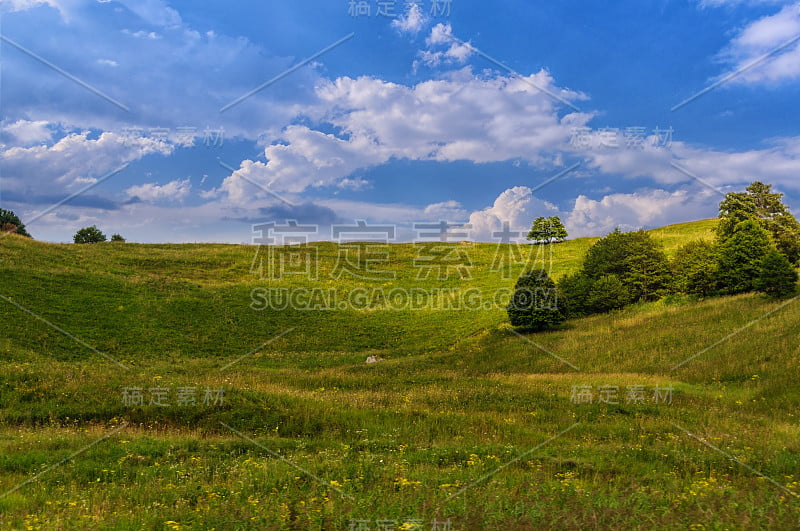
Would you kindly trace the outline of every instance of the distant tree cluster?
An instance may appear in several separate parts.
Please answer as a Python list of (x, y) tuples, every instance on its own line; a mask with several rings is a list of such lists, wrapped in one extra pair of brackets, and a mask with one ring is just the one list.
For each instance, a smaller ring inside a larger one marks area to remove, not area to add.
[(73, 237), (74, 243), (79, 244), (85, 244), (98, 243), (107, 241), (106, 235), (94, 225), (92, 226), (79, 229)]
[(742, 193), (728, 193), (719, 206), (719, 222), (714, 242), (690, 242), (681, 247), (673, 258), (672, 267), (675, 280), (674, 292), (701, 296), (733, 294), (758, 291), (772, 298), (787, 298), (797, 293), (798, 274), (795, 268), (800, 260), (800, 225), (782, 202), (782, 194), (772, 192), (770, 185), (755, 181)]
[[(9, 233), (14, 233), (31, 238), (31, 236), (27, 231), (25, 225), (13, 211), (0, 208), (0, 232)], [(107, 241), (106, 236), (95, 225), (79, 229), (73, 237), (74, 243), (84, 244), (85, 243), (98, 243)], [(119, 234), (112, 234), (110, 241), (123, 243), (127, 241)]]
[(656, 300), (670, 292), (670, 273), (669, 262), (660, 244), (651, 238), (649, 234), (642, 230), (634, 232), (622, 232), (617, 229), (593, 245), (587, 252), (582, 268), (577, 272), (562, 278), (558, 285), (569, 316), (576, 317), (605, 312), (623, 307), (634, 302)]
[(9, 233), (14, 233), (31, 238), (31, 236), (26, 230), (25, 226), (19, 218), (13, 211), (0, 208), (0, 232)]
[(747, 187), (745, 192), (739, 193), (728, 193), (719, 206), (719, 212), (720, 222), (717, 229), (718, 235), (723, 241), (734, 234), (739, 223), (750, 220), (754, 221), (769, 234), (770, 240), (777, 250), (787, 258), (792, 264), (797, 265), (800, 261), (800, 224), (797, 220), (789, 211), (782, 201), (783, 194), (772, 192), (771, 185), (756, 181)]
[[(83, 228), (77, 231), (73, 238), (74, 243), (79, 244), (86, 244), (106, 242), (108, 237), (99, 229), (95, 225)], [(126, 240), (119, 234), (112, 234), (110, 241), (124, 243)]]
[[(618, 229), (597, 241), (587, 252), (580, 270), (562, 277), (556, 285), (543, 271), (525, 273), (517, 282), (514, 295), (508, 307), (511, 324), (531, 329), (538, 329), (562, 322), (566, 319), (611, 311), (633, 303), (656, 300), (670, 294), (683, 294), (700, 297), (745, 293), (757, 291), (776, 299), (791, 297), (798, 292), (798, 275), (796, 267), (800, 262), (800, 225), (782, 202), (782, 194), (772, 192), (770, 185), (755, 181), (742, 193), (728, 193), (719, 206), (720, 220), (714, 241), (690, 241), (679, 248), (669, 260), (660, 244), (643, 231), (622, 232)], [(535, 220), (528, 238), (538, 243), (561, 241), (549, 218), (540, 217)], [(552, 290), (548, 297), (534, 296)], [(542, 300), (558, 303), (540, 304)]]

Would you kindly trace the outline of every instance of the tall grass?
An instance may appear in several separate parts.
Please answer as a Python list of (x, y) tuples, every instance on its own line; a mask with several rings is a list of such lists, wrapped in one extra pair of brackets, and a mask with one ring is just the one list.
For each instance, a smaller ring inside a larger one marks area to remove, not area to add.
[[(345, 311), (251, 310), (252, 288), (325, 286), (343, 293), (375, 284), (348, 277), (329, 280), (339, 250), (332, 244), (319, 244), (320, 281), (261, 279), (251, 273), (254, 247), (213, 245), (51, 245), (11, 236), (0, 241), (0, 294), (97, 350), (93, 351), (4, 299), (0, 299), (0, 527), (14, 529), (347, 529), (358, 520), (377, 530), (379, 521), (393, 521), (398, 529), (449, 521), (452, 529), (616, 528), (796, 528), (800, 520), (800, 303), (780, 304), (752, 295), (703, 300), (672, 299), (569, 322), (557, 329), (520, 338), (510, 330), (503, 308), (394, 311), (379, 307)], [(392, 245), (392, 262), (381, 267), (397, 269), (397, 279), (383, 287), (475, 289), (488, 293), (511, 285), (526, 265), (517, 263), (510, 279), (491, 271), (496, 245), (470, 245), (470, 278), (416, 279), (414, 245)], [(712, 237), (713, 219), (654, 230), (670, 252), (687, 239)], [(553, 277), (575, 270), (592, 239), (578, 239), (554, 246)], [(125, 388), (141, 388), (147, 402), (140, 406), (123, 403)], [(195, 388), (196, 403), (177, 405), (178, 388)], [(169, 406), (149, 404), (154, 389), (167, 389)], [(593, 395), (592, 403), (576, 403), (576, 386), (587, 386)], [(653, 400), (654, 389), (670, 389), (670, 401)], [(644, 389), (643, 401), (626, 400), (632, 387)], [(617, 390), (616, 400), (600, 401), (600, 389)], [(204, 393), (222, 389), (222, 401), (204, 401)], [(370, 354), (385, 358), (376, 364), (363, 363)], [(289, 327), (294, 330), (258, 349)]]

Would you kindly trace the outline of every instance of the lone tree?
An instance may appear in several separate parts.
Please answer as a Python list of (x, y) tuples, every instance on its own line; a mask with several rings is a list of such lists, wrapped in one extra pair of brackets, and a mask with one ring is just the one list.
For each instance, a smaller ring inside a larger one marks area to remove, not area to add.
[(537, 244), (546, 243), (555, 243), (564, 241), (567, 238), (568, 234), (563, 224), (558, 216), (553, 216), (545, 218), (540, 216), (535, 219), (527, 236), (527, 239), (533, 241)]
[(118, 242), (122, 243), (126, 242), (126, 239), (124, 238), (119, 234), (116, 233), (111, 236), (110, 241), (113, 242)]
[(737, 193), (728, 193), (719, 206), (719, 212), (720, 222), (717, 228), (718, 236), (722, 242), (733, 235), (736, 226), (743, 221), (754, 220), (767, 231), (778, 249), (791, 263), (796, 264), (800, 259), (800, 224), (782, 201), (783, 193), (771, 192), (771, 186), (756, 180), (748, 186), (745, 192)]
[(789, 297), (797, 293), (798, 287), (797, 283), (798, 279), (798, 273), (786, 257), (775, 249), (773, 247), (761, 261), (759, 276), (755, 279), (754, 286), (758, 291), (765, 293), (768, 297), (776, 299)]
[(31, 235), (26, 230), (25, 226), (15, 213), (13, 211), (0, 208), (0, 232), (10, 232), (31, 238)]
[(762, 261), (767, 255), (772, 247), (767, 231), (761, 227), (759, 223), (751, 218), (737, 224), (733, 230), (733, 234), (720, 244), (716, 274), (718, 286), (723, 293), (732, 294), (742, 293), (755, 290), (755, 280), (760, 276)]
[(540, 330), (563, 322), (566, 318), (566, 308), (559, 302), (556, 286), (545, 270), (533, 270), (523, 274), (516, 282), (514, 293), (507, 309), (510, 321), (513, 326), (534, 330)]
[(93, 226), (79, 229), (74, 236), (74, 243), (78, 244), (95, 243), (105, 242), (107, 238), (94, 224)]

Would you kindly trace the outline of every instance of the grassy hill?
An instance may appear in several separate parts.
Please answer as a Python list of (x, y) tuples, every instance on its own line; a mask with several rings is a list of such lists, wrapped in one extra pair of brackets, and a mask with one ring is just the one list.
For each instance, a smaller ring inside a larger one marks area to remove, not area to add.
[[(278, 279), (260, 277), (254, 269), (266, 263), (265, 249), (229, 245), (52, 245), (9, 235), (0, 246), (0, 528), (231, 529), (346, 529), (356, 519), (377, 530), (380, 520), (396, 521), (397, 528), (450, 520), (454, 529), (535, 529), (543, 526), (651, 528), (796, 528), (800, 516), (800, 302), (775, 303), (753, 294), (694, 302), (677, 298), (570, 322), (557, 330), (520, 337), (510, 330), (502, 304), (485, 305), (500, 290), (509, 289), (526, 264), (519, 260), (505, 272), (493, 270), (508, 248), (490, 244), (450, 244), (470, 260), (464, 279), (453, 269), (447, 278), (418, 278), (418, 248), (410, 244), (392, 245), (389, 258), (374, 269), (397, 272), (395, 280), (332, 279), (342, 249), (331, 243), (313, 244), (318, 257), (318, 281), (291, 274)], [(254, 309), (253, 290), (323, 290), (345, 309)], [(712, 237), (714, 219), (651, 230), (670, 253), (687, 240)], [(581, 238), (553, 246), (552, 277), (575, 270), (594, 238)], [(427, 294), (425, 308), (411, 309), (374, 295), (384, 289)], [(480, 304), (457, 304), (464, 293), (480, 296)], [(139, 387), (145, 404), (127, 403)], [(167, 405), (149, 404), (161, 392)], [(371, 354), (386, 360), (365, 365)], [(352, 305), (352, 292), (367, 294)]]

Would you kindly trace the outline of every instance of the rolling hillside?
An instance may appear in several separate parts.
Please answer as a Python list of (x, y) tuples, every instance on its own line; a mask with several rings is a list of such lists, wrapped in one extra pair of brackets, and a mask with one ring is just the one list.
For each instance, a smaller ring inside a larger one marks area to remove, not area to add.
[[(359, 520), (376, 530), (380, 521), (394, 521), (397, 529), (431, 529), (435, 523), (449, 521), (452, 529), (535, 529), (543, 526), (639, 528), (797, 528), (800, 513), (800, 301), (770, 302), (755, 294), (693, 302), (677, 297), (571, 322), (556, 330), (521, 337), (510, 329), (502, 304), (487, 304), (499, 290), (511, 288), (525, 265), (520, 261), (504, 273), (497, 269), (497, 244), (450, 244), (470, 259), (464, 278), (455, 269), (445, 278), (418, 278), (417, 247), (392, 244), (390, 255), (377, 269), (396, 272), (396, 279), (368, 280), (336, 275), (339, 246), (318, 243), (318, 281), (295, 275), (262, 279), (254, 269), (264, 265), (254, 247), (222, 245), (52, 245), (10, 235), (0, 245), (0, 528), (222, 529), (347, 529)], [(253, 290), (322, 290), (338, 304), (331, 309), (254, 309)], [(714, 219), (651, 230), (670, 252), (689, 239), (711, 238)], [(594, 239), (582, 237), (553, 247), (552, 277), (575, 270)], [(377, 295), (394, 289), (429, 294), (419, 309)], [(480, 304), (464, 303), (464, 292), (477, 296)], [(385, 361), (364, 364), (369, 355)]]

